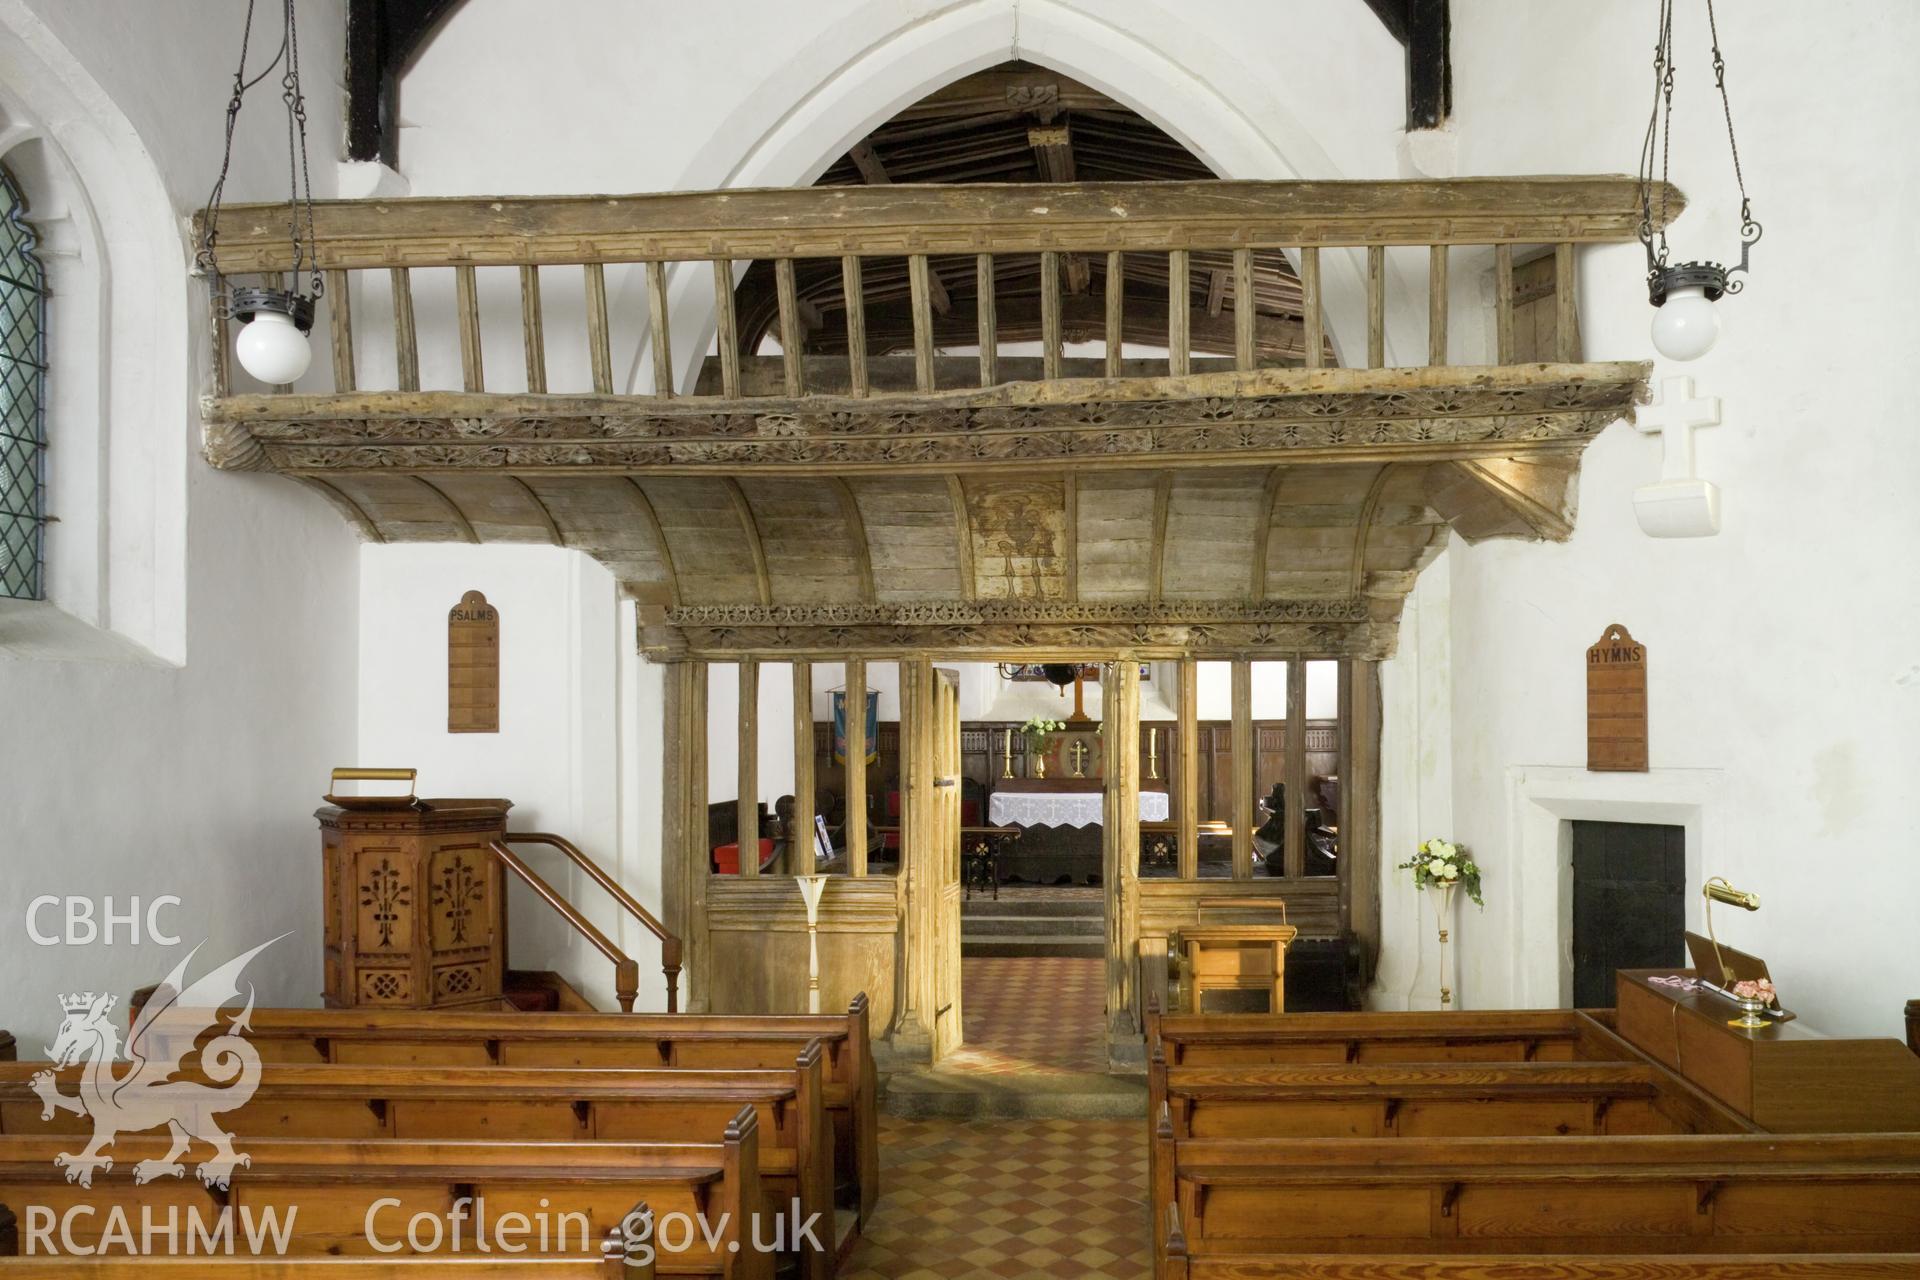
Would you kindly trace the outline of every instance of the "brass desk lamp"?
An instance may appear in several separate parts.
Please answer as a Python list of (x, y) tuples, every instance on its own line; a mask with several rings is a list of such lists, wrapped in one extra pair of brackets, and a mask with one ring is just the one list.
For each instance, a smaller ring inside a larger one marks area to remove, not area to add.
[[(1714, 948), (1716, 964), (1719, 968), (1719, 986), (1730, 991), (1734, 980), (1731, 970), (1726, 966), (1712, 923), (1712, 905), (1716, 902), (1739, 907), (1750, 912), (1758, 910), (1761, 902), (1756, 894), (1735, 889), (1726, 879), (1716, 876), (1707, 880), (1703, 887), (1703, 895), (1706, 900), (1706, 921), (1709, 938)], [(1767, 1025), (1765, 1021), (1757, 1016), (1759, 1008), (1764, 1008), (1763, 1002), (1739, 1000), (1745, 1016), (1731, 1024), (1750, 1029)]]

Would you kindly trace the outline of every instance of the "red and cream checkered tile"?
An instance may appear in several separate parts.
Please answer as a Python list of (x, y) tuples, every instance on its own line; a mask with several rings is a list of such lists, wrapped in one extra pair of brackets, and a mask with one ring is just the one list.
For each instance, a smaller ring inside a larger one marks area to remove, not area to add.
[(983, 1075), (1056, 1075), (1107, 1071), (1104, 1023), (1105, 983), (1104, 961), (1099, 959), (1050, 957), (969, 957), (963, 961), (963, 1046), (941, 1064), (941, 1071)]
[(882, 1118), (882, 1202), (841, 1274), (848, 1280), (1142, 1280), (1151, 1273), (1143, 1122), (1135, 1120), (1051, 1119), (968, 1121)]

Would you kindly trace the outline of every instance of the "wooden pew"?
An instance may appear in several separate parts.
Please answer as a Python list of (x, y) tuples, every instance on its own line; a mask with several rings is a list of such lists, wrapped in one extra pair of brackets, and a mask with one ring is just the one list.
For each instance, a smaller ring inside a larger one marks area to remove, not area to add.
[(1148, 1010), (1148, 1053), (1156, 1043), (1163, 1045), (1168, 1066), (1312, 1063), (1357, 1064), (1440, 1062), (1566, 1062), (1583, 1058), (1582, 1040), (1608, 1029), (1581, 1011), (1556, 1010), (1477, 1013), (1466, 1019), (1454, 1013), (1307, 1013), (1274, 1015), (1166, 1014)]
[[(1167, 1066), (1163, 1044), (1156, 1044), (1149, 1068), (1149, 1178), (1155, 1208), (1173, 1202), (1176, 1183), (1170, 1155), (1175, 1139), (1537, 1137), (1756, 1132), (1756, 1127), (1654, 1064), (1643, 1062), (1451, 1062), (1365, 1066), (1338, 1064)], [(1163, 1216), (1152, 1218), (1156, 1250), (1169, 1246)]]
[[(505, 1013), (345, 1009), (254, 1009), (247, 1037), (266, 1063), (459, 1067), (787, 1069), (810, 1041), (819, 1039), (823, 1048), (824, 1101), (835, 1136), (836, 1171), (852, 1184), (862, 1223), (870, 1217), (879, 1196), (877, 1080), (869, 1034), (867, 997), (862, 993), (843, 1015), (769, 1015)], [(205, 1018), (195, 1010), (180, 1010), (177, 1016), (198, 1033)]]
[(1351, 1254), (1195, 1255), (1188, 1247), (1178, 1206), (1167, 1205), (1161, 1230), (1171, 1240), (1155, 1273), (1169, 1280), (1784, 1280), (1910, 1280), (1920, 1259), (1916, 1254), (1735, 1254), (1588, 1254), (1565, 1258), (1505, 1254), (1454, 1256), (1379, 1254), (1359, 1258)]
[[(107, 1257), (21, 1257), (15, 1214), (0, 1204), (0, 1276), (12, 1280), (150, 1280), (154, 1277), (192, 1280), (415, 1280), (655, 1280), (652, 1261), (594, 1249), (576, 1256), (551, 1254), (536, 1258), (500, 1258), (464, 1256), (247, 1257), (243, 1256)], [(646, 1213), (644, 1204), (634, 1211)]]
[[(762, 1215), (755, 1112), (745, 1107), (714, 1143), (501, 1143), (263, 1139), (248, 1143), (249, 1166), (234, 1170), (228, 1190), (210, 1190), (191, 1175), (136, 1183), (136, 1161), (164, 1157), (167, 1142), (125, 1135), (113, 1145), (114, 1167), (94, 1172), (92, 1188), (71, 1185), (54, 1161), (71, 1139), (0, 1137), (0, 1200), (16, 1209), (22, 1249), (32, 1245), (38, 1212), (59, 1216), (79, 1205), (92, 1210), (71, 1222), (75, 1242), (97, 1245), (111, 1230), (115, 1207), (138, 1224), (144, 1209), (164, 1218), (170, 1207), (211, 1227), (223, 1209), (232, 1209), (234, 1238), (246, 1249), (246, 1222), (270, 1211), (281, 1215), (290, 1254), (378, 1254), (374, 1240), (410, 1253), (475, 1252), (475, 1229), (484, 1225), (498, 1256), (503, 1219), (519, 1214), (535, 1231), (517, 1242), (574, 1257), (608, 1238), (644, 1202), (660, 1222), (678, 1215), (708, 1223), (712, 1238), (691, 1226), (664, 1242), (654, 1263), (658, 1275), (722, 1276), (727, 1280), (771, 1280), (775, 1256), (752, 1246), (755, 1229), (768, 1241), (776, 1230)], [(416, 1242), (407, 1235), (414, 1215), (425, 1215)]]
[(1913, 1271), (1920, 1255), (1920, 1135), (1716, 1136), (1455, 1139), (1231, 1140), (1169, 1138), (1167, 1156), (1174, 1171), (1174, 1212), (1168, 1215), (1164, 1274), (1177, 1277), (1396, 1274), (1382, 1271), (1315, 1272), (1293, 1269), (1298, 1256), (1437, 1258), (1463, 1254), (1636, 1257), (1640, 1269), (1622, 1274), (1667, 1276), (1637, 1255), (1774, 1255), (1775, 1276), (1801, 1254), (1888, 1254)]
[(618, 1259), (548, 1257), (535, 1259), (423, 1258), (70, 1258), (0, 1258), (0, 1276), (12, 1280), (256, 1280), (638, 1280), (655, 1274), (650, 1264), (642, 1267)]
[[(696, 1142), (721, 1133), (743, 1106), (752, 1108), (758, 1121), (760, 1177), (768, 1213), (779, 1213), (797, 1201), (802, 1219), (817, 1214), (822, 1250), (808, 1254), (805, 1271), (817, 1280), (832, 1276), (837, 1238), (833, 1197), (833, 1146), (823, 1107), (821, 1068), (823, 1046), (811, 1041), (790, 1071), (599, 1070), (508, 1068), (431, 1070), (409, 1067), (267, 1065), (249, 1104), (218, 1117), (243, 1150), (255, 1139), (293, 1138), (430, 1140)], [(43, 1104), (28, 1083), (47, 1063), (0, 1063), (0, 1135), (90, 1135), (92, 1120), (63, 1110), (43, 1121)], [(60, 1073), (69, 1094), (79, 1068)]]
[(1157, 1061), (1149, 1075), (1156, 1115), (1163, 1115), (1176, 1138), (1271, 1138), (1669, 1135), (1758, 1131), (1733, 1114), (1676, 1089), (1666, 1073), (1646, 1064), (1528, 1063), (1453, 1063), (1367, 1067), (1328, 1065), (1169, 1068)]

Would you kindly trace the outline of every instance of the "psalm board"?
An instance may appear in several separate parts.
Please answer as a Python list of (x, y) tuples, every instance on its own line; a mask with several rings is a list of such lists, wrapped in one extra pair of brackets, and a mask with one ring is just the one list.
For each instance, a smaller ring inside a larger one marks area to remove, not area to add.
[(467, 591), (448, 616), (448, 733), (495, 733), (499, 731), (499, 614), (480, 591)]
[(1646, 647), (1634, 640), (1626, 628), (1617, 623), (1609, 625), (1598, 642), (1587, 650), (1588, 771), (1648, 771), (1648, 732)]

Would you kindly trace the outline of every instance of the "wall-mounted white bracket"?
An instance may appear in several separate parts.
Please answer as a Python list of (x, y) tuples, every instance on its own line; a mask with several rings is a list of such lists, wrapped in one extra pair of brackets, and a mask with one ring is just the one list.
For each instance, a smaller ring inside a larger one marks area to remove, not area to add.
[(1633, 501), (1637, 520), (1644, 533), (1654, 537), (1706, 537), (1720, 532), (1719, 490), (1711, 482), (1694, 477), (1694, 429), (1721, 423), (1719, 397), (1695, 397), (1691, 377), (1680, 376), (1663, 379), (1656, 400), (1638, 411), (1634, 425), (1639, 432), (1663, 436), (1663, 470), (1660, 481), (1636, 488)]

